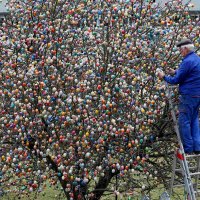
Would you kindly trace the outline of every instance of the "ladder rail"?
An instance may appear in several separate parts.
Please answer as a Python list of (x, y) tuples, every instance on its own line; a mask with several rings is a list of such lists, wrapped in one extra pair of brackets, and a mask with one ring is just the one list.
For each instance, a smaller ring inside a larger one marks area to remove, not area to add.
[[(183, 145), (181, 141), (181, 138), (178, 126), (178, 122), (177, 121), (175, 112), (173, 108), (173, 104), (171, 96), (171, 92), (169, 86), (167, 82), (164, 83), (166, 83), (167, 95), (169, 103), (169, 105), (173, 121), (174, 125), (174, 127), (178, 140), (180, 152), (183, 156), (183, 158), (181, 159), (179, 159), (181, 164), (182, 172), (184, 178), (185, 188), (188, 193), (190, 200), (196, 200), (195, 192), (194, 189), (192, 181), (189, 170), (188, 161), (187, 163), (186, 156), (184, 150)], [(172, 192), (173, 185), (170, 186), (172, 187), (170, 190), (170, 192)], [(174, 176), (171, 183), (172, 184), (173, 184), (174, 178)], [(175, 176), (175, 175), (176, 174), (172, 175)]]
[[(195, 179), (195, 191), (199, 190), (198, 189), (198, 186), (199, 176), (200, 178), (199, 174), (198, 174)], [(197, 157), (197, 170), (199, 173), (200, 169), (200, 157)], [(198, 193), (197, 191), (197, 195), (198, 197)]]
[[(173, 187), (175, 178), (175, 173), (172, 173), (171, 179), (170, 188), (169, 194), (172, 195), (173, 191)], [(173, 163), (172, 169), (173, 171), (171, 172), (175, 172), (177, 159), (176, 154), (174, 154)]]

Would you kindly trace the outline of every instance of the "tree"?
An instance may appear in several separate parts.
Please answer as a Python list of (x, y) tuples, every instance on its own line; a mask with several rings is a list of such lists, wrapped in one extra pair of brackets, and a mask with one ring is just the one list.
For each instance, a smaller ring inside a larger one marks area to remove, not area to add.
[(197, 21), (192, 22), (188, 12), (190, 4), (185, 6), (181, 1), (171, 1), (163, 8), (152, 1), (134, 0), (127, 1), (121, 0), (117, 1), (107, 0), (90, 1), (40, 0), (33, 1), (27, 0), (10, 0), (8, 4), (10, 13), (2, 24), (1, 33), (1, 76), (1, 101), (0, 110), (2, 115), (0, 119), (1, 129), (1, 159), (0, 166), (1, 184), (5, 189), (11, 185), (18, 185), (12, 189), (20, 195), (27, 195), (28, 191), (40, 191), (48, 179), (52, 185), (60, 184), (67, 199), (99, 199), (114, 181), (117, 183), (112, 191), (117, 195), (137, 188), (148, 193), (159, 184), (163, 183), (167, 185), (171, 164), (171, 155), (176, 144), (171, 126), (171, 120), (165, 95), (165, 86), (156, 78), (155, 73), (158, 67), (167, 70), (168, 66), (177, 66), (180, 58), (174, 43), (181, 37), (191, 37), (199, 48), (199, 31), (196, 25)]

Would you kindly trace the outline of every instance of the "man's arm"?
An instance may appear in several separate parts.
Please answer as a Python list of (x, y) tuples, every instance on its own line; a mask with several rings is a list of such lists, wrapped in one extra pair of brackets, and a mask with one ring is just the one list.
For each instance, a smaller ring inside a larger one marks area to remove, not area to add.
[(189, 70), (190, 68), (189, 63), (185, 62), (183, 62), (180, 66), (180, 67), (176, 72), (174, 76), (167, 76), (163, 75), (165, 76), (163, 77), (165, 81), (171, 84), (178, 84), (184, 81), (187, 76), (188, 76)]

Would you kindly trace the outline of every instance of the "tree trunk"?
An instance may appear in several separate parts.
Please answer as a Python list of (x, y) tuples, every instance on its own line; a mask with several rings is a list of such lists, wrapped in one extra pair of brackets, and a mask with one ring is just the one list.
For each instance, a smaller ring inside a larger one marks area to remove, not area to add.
[[(64, 179), (63, 181), (61, 177), (58, 177), (58, 178), (63, 189), (63, 191), (68, 200), (70, 199), (69, 193), (66, 192), (66, 182)], [(51, 165), (52, 170), (53, 170), (58, 173), (58, 169), (56, 165), (49, 155), (45, 158), (47, 158), (47, 161), (49, 165)]]
[(99, 200), (105, 191), (111, 181), (111, 179), (119, 173), (119, 171), (117, 171), (113, 173), (112, 174), (112, 170), (110, 168), (105, 174), (105, 176), (100, 178), (98, 183), (95, 188), (91, 193), (91, 197), (90, 195), (89, 200)]

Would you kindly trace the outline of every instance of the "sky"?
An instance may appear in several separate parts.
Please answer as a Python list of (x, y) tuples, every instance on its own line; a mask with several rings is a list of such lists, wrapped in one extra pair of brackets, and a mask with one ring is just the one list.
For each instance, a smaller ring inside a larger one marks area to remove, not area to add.
[[(199, 10), (200, 12), (200, 0), (191, 0), (191, 3), (194, 4), (194, 8), (191, 9), (193, 10)], [(162, 2), (164, 5), (164, 3), (170, 1), (168, 0), (156, 0), (156, 2)], [(183, 2), (187, 3), (189, 0), (183, 0)]]
[(8, 0), (1, 0), (0, 3), (0, 13), (8, 11), (7, 10), (5, 6), (7, 1)]

